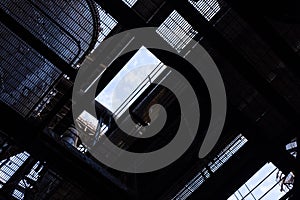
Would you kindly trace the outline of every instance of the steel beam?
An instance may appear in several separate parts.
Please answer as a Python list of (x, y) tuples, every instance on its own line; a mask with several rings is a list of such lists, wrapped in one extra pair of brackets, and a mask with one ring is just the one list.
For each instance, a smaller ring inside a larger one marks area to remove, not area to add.
[(66, 74), (73, 80), (74, 80), (77, 72), (75, 68), (72, 68), (70, 64), (69, 64), (50, 49), (42, 42), (37, 38), (31, 34), (28, 30), (21, 25), (14, 19), (11, 16), (1, 9), (0, 10), (0, 21), (13, 32), (20, 38), (32, 47), (44, 57), (48, 60), (53, 64), (65, 74)]

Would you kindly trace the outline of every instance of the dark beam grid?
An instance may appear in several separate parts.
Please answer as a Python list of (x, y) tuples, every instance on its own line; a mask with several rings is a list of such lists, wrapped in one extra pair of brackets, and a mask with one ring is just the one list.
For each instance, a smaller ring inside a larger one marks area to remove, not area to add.
[(2, 23), (12, 31), (19, 37), (28, 44), (29, 44), (36, 50), (44, 57), (50, 61), (59, 69), (65, 74), (66, 74), (73, 80), (75, 79), (76, 73), (76, 69), (73, 68), (66, 62), (55, 53), (51, 50), (43, 43), (38, 39), (31, 34), (28, 30), (19, 24), (9, 15), (4, 11), (0, 8), (0, 18)]
[[(236, 65), (234, 66), (239, 66), (238, 70), (249, 82), (253, 84), (258, 91), (277, 109), (286, 117), (290, 120), (295, 122), (298, 117), (298, 114), (294, 112), (289, 103), (279, 94), (272, 88), (268, 82), (264, 79), (254, 70), (253, 66), (246, 61), (237, 51), (233, 53), (225, 53), (225, 55), (229, 55), (230, 60)], [(221, 49), (221, 52), (225, 52), (231, 46), (221, 35), (217, 33), (217, 31), (213, 29), (212, 25), (202, 19), (203, 17), (199, 14), (195, 17), (193, 17), (193, 23), (190, 23), (196, 28), (197, 26), (198, 31), (205, 32), (203, 35), (206, 36), (209, 40), (213, 41), (217, 38), (217, 42), (214, 42), (218, 49)], [(131, 27), (140, 27), (145, 23), (141, 21), (137, 22), (133, 20), (130, 24)], [(190, 14), (189, 12), (194, 9), (190, 7), (189, 9), (185, 9), (186, 13), (185, 12), (184, 17), (188, 19)], [(127, 24), (124, 20), (128, 20), (128, 18), (119, 17), (119, 22), (122, 24)], [(177, 6), (179, 12), (186, 6), (184, 6), (181, 4)], [(126, 13), (130, 13), (134, 15), (130, 9), (126, 9)], [(111, 6), (115, 8), (115, 5), (106, 4), (105, 6)], [(244, 67), (247, 66), (245, 71)], [(196, 24), (200, 21), (200, 24)], [(211, 32), (213, 34), (210, 36)], [(234, 60), (237, 58), (237, 61)], [(106, 7), (106, 9), (110, 9)], [(147, 24), (148, 26), (151, 24)]]
[[(133, 24), (131, 20), (127, 20), (130, 22), (127, 22), (131, 25), (134, 24), (134, 22)], [(128, 19), (128, 16), (125, 18), (123, 19)], [(134, 19), (136, 18), (132, 18), (130, 19)], [(120, 14), (119, 12), (118, 15)], [(116, 10), (118, 10), (117, 8)]]
[[(70, 146), (66, 145), (51, 138), (46, 130), (42, 132), (36, 125), (27, 121), (11, 109), (1, 103), (0, 104), (0, 109), (6, 117), (1, 127), (1, 131), (8, 133), (14, 138), (17, 145), (27, 150), (30, 155), (36, 159), (45, 160), (50, 168), (54, 169), (57, 173), (62, 174), (65, 179), (72, 180), (72, 183), (92, 194), (96, 197), (103, 196), (104, 192), (108, 194), (114, 199), (127, 199), (132, 193), (128, 188), (110, 175), (104, 168)], [(16, 126), (12, 126), (10, 125), (12, 121), (18, 122)], [(96, 190), (90, 185), (96, 186), (103, 189)]]
[[(263, 78), (247, 60), (237, 51), (234, 48), (208, 21), (204, 19), (202, 15), (196, 11), (190, 3), (183, 1), (179, 3), (174, 4), (176, 9), (196, 30), (210, 41), (212, 45), (224, 55), (232, 63), (234, 67), (247, 81), (253, 85), (256, 90), (276, 109), (285, 117), (291, 122), (295, 122), (295, 125), (298, 126), (296, 122), (300, 119), (299, 114), (295, 112), (295, 111), (286, 99), (279, 94), (276, 89), (271, 86), (267, 80)], [(230, 51), (227, 50), (230, 49)]]
[[(232, 6), (235, 10), (256, 32), (272, 49), (276, 54), (285, 63), (287, 67), (299, 77), (300, 77), (300, 58), (298, 54), (293, 50), (283, 38), (266, 20), (264, 16), (264, 11), (259, 8), (259, 2), (247, 1), (243, 2), (234, 0), (224, 0)], [(260, 11), (254, 13), (253, 11), (257, 9)], [(271, 5), (269, 9), (272, 9)]]

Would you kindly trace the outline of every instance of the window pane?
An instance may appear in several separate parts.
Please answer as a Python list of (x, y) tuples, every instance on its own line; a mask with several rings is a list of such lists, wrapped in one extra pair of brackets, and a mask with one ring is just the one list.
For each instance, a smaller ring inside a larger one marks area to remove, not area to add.
[[(219, 157), (225, 154), (226, 154), (230, 153), (228, 157), (224, 162), (225, 162), (236, 152), (248, 141), (242, 134), (240, 134), (230, 142), (213, 160), (213, 162), (210, 162), (208, 165), (212, 171), (213, 172), (214, 172), (224, 164), (224, 163), (219, 160)], [(194, 191), (202, 185), (205, 181), (205, 180), (209, 178), (211, 174), (208, 171), (205, 167), (192, 179), (192, 180), (188, 182), (182, 190), (176, 194), (176, 196), (172, 199), (178, 199), (182, 200), (185, 199), (192, 194), (193, 190)], [(249, 191), (246, 187), (242, 187), (240, 193), (241, 191), (245, 196)], [(229, 198), (233, 199), (242, 199), (241, 194), (238, 192), (236, 192), (239, 197), (235, 197), (234, 195)], [(228, 151), (230, 150), (232, 151), (231, 153)]]
[[(117, 116), (120, 116), (130, 105), (150, 84), (148, 80), (149, 74), (153, 72), (155, 73), (151, 79), (155, 79), (166, 67), (163, 65), (159, 66), (161, 62), (148, 50), (144, 47), (141, 47), (139, 50), (118, 73), (100, 93), (95, 99)], [(145, 83), (145, 85), (140, 85)]]
[[(284, 195), (287, 191), (288, 190), (280, 192), (280, 184), (282, 183), (278, 183), (279, 179), (281, 179), (276, 176), (280, 174), (276, 166), (272, 163), (267, 163), (256, 173), (242, 186), (240, 188), (236, 193), (235, 191), (235, 195), (238, 196), (238, 193), (243, 195), (244, 199), (278, 199)], [(246, 195), (244, 194), (248, 186), (249, 189)], [(231, 199), (233, 195), (232, 196), (228, 198)]]

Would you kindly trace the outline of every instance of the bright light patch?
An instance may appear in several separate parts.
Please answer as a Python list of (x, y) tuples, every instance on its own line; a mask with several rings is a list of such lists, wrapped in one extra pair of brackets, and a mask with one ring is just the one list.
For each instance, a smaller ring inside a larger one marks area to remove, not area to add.
[(267, 163), (257, 172), (243, 185), (231, 196), (227, 199), (230, 200), (236, 200), (247, 199), (251, 200), (260, 199), (264, 200), (275, 199), (279, 199), (290, 189), (285, 186), (286, 185), (281, 186), (282, 181), (284, 177), (284, 176), (273, 163)]
[[(117, 116), (121, 115), (140, 94), (150, 85), (151, 81), (155, 80), (159, 75), (166, 67), (162, 65), (160, 67), (160, 60), (155, 57), (149, 50), (142, 46), (137, 52), (126, 64), (118, 73), (100, 93), (96, 98), (97, 101), (105, 107), (115, 114), (118, 113)], [(149, 78), (149, 74), (154, 72), (156, 74)]]

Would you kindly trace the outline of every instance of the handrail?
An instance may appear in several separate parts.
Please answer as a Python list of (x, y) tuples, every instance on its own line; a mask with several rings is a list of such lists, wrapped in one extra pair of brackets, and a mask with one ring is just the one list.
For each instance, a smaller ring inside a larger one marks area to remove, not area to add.
[[(161, 61), (149, 74), (136, 88), (123, 102), (115, 111), (112, 115), (113, 116), (117, 117), (124, 109), (128, 104), (135, 96), (138, 93), (146, 86), (146, 84), (150, 82), (151, 84), (151, 78), (152, 78), (165, 66)], [(99, 134), (106, 128), (102, 128), (101, 126), (99, 133)], [(99, 119), (98, 122), (97, 126), (99, 126)], [(97, 133), (94, 134), (97, 135)]]
[[(198, 178), (202, 172), (199, 171), (199, 169), (203, 170), (207, 167), (213, 166), (208, 164), (212, 161), (212, 165), (214, 159), (219, 157), (218, 154), (223, 153), (228, 150), (232, 147), (236, 146), (239, 144), (243, 144), (243, 140), (244, 141), (248, 140), (241, 134), (238, 135), (234, 137), (231, 137), (232, 140), (228, 140), (231, 142), (229, 142), (219, 151), (214, 153), (214, 155), (210, 155), (207, 159), (207, 161), (201, 162), (194, 166), (192, 170), (193, 170), (193, 175), (190, 175), (185, 177), (170, 188), (161, 199), (163, 199), (166, 197), (170, 198), (173, 200), (178, 199), (178, 197), (182, 195), (185, 191), (187, 186), (188, 187), (189, 187), (194, 183), (192, 182)], [(234, 155), (237, 151), (236, 151), (232, 154)], [(180, 186), (178, 188), (178, 185), (182, 185)], [(200, 186), (196, 187), (199, 188)], [(190, 174), (190, 172), (187, 173)], [(239, 149), (241, 148), (240, 146)]]
[(123, 102), (115, 111), (113, 114), (113, 116), (118, 116), (124, 109), (128, 104), (136, 95), (138, 93), (146, 86), (146, 84), (150, 82), (151, 84), (151, 78), (152, 78), (163, 68), (164, 64), (160, 62), (149, 74), (136, 88)]

